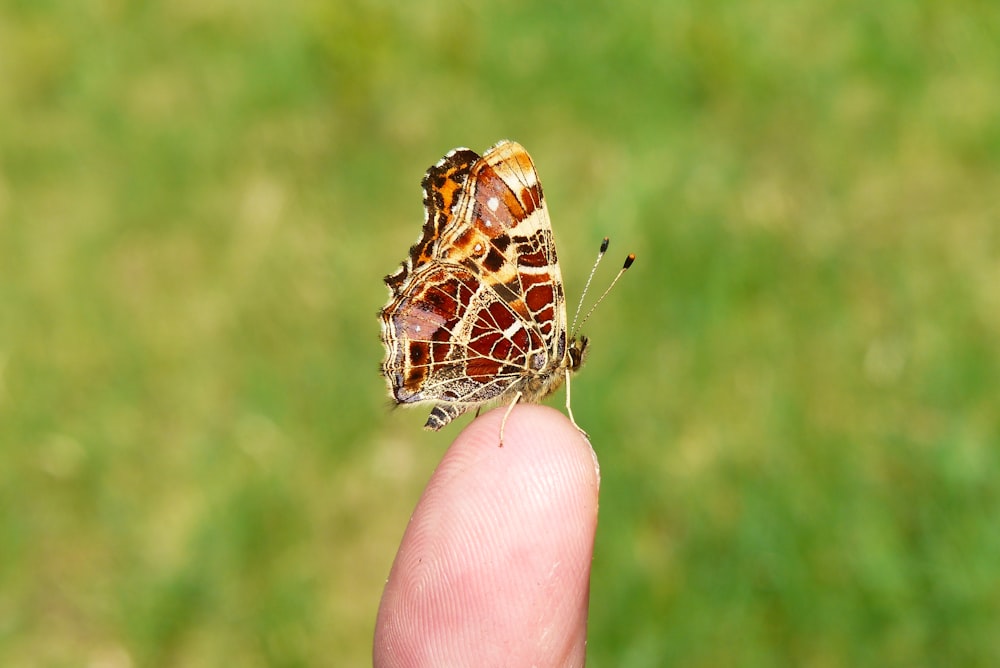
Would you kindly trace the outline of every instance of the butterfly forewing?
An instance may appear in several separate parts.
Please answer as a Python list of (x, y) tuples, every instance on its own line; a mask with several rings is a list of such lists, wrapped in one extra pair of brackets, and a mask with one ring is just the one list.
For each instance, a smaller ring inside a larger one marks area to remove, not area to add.
[(382, 335), (387, 354), (382, 366), (393, 398), (400, 403), (432, 402), (436, 404), (425, 427), (437, 430), (467, 410), (511, 395), (535, 402), (558, 388), (571, 361), (567, 351), (566, 313), (562, 282), (548, 215), (535, 167), (523, 147), (513, 142), (503, 140), (480, 157), (467, 149), (455, 149), (428, 171), (424, 179), (426, 218), (422, 235), (398, 271), (385, 279), (392, 297), (381, 313)]

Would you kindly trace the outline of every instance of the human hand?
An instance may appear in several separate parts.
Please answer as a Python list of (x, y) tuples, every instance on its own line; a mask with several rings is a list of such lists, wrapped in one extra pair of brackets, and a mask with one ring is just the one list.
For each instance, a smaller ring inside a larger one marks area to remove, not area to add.
[(502, 406), (473, 421), (457, 437), (432, 476), (410, 520), (384, 590), (377, 619), (374, 643), (374, 666), (583, 666), (585, 658), (590, 569), (597, 520), (599, 471), (595, 454), (570, 421), (556, 410), (543, 406), (526, 404), (515, 406), (505, 426), (503, 447), (498, 447), (500, 421), (507, 406)]

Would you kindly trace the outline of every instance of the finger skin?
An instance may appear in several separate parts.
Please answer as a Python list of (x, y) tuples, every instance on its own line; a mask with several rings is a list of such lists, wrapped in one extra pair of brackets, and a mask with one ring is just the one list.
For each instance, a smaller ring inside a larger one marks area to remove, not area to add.
[(579, 666), (584, 664), (591, 559), (597, 519), (599, 474), (593, 451), (575, 427), (558, 410), (536, 405), (517, 405), (506, 423), (503, 447), (498, 447), (503, 406), (475, 420), (458, 436), (433, 475), (409, 523), (386, 584), (377, 619), (373, 653), (375, 666)]

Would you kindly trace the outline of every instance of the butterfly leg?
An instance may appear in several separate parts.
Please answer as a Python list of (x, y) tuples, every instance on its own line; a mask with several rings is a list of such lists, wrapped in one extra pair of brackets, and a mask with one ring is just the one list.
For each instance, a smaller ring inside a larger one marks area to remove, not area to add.
[(501, 421), (499, 440), (499, 447), (503, 447), (503, 436), (506, 422), (514, 407), (518, 402), (522, 396), (523, 392), (518, 391), (514, 398), (511, 402)]
[(589, 436), (577, 423), (573, 414), (571, 407), (570, 380), (571, 373), (567, 367), (566, 372), (566, 379), (565, 383), (566, 393), (566, 407), (568, 415), (573, 425), (589, 443)]

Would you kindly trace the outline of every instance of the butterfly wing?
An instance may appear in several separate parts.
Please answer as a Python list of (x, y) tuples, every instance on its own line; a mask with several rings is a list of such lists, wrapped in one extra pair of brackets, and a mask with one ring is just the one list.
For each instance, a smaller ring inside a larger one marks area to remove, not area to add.
[[(393, 397), (398, 403), (438, 402), (425, 426), (437, 430), (467, 410), (518, 391), (563, 361), (566, 348), (566, 319), (563, 289), (547, 210), (534, 166), (523, 147), (507, 140), (494, 146), (480, 159), (466, 149), (453, 151), (430, 170), (424, 180), (427, 214), (423, 234), (398, 272), (385, 280), (393, 295), (382, 314), (382, 332), (388, 355), (382, 365)], [(530, 399), (549, 392), (528, 391)]]
[[(528, 326), (536, 329), (545, 341), (555, 344), (560, 332), (565, 336), (566, 320), (562, 280), (550, 220), (538, 176), (531, 158), (522, 146), (512, 141), (502, 141), (490, 149), (472, 169), (464, 197), (458, 201), (454, 224), (442, 229), (440, 244), (436, 250), (440, 259), (461, 264), (481, 276), (494, 293)], [(554, 354), (554, 345), (547, 348)]]
[(455, 212), (463, 195), (469, 173), (481, 156), (467, 148), (456, 148), (448, 153), (437, 163), (428, 169), (422, 181), (425, 211), (425, 219), (421, 234), (396, 272), (384, 278), (385, 282), (394, 296), (401, 291), (415, 268), (428, 263), (434, 259), (442, 231), (455, 226)]

